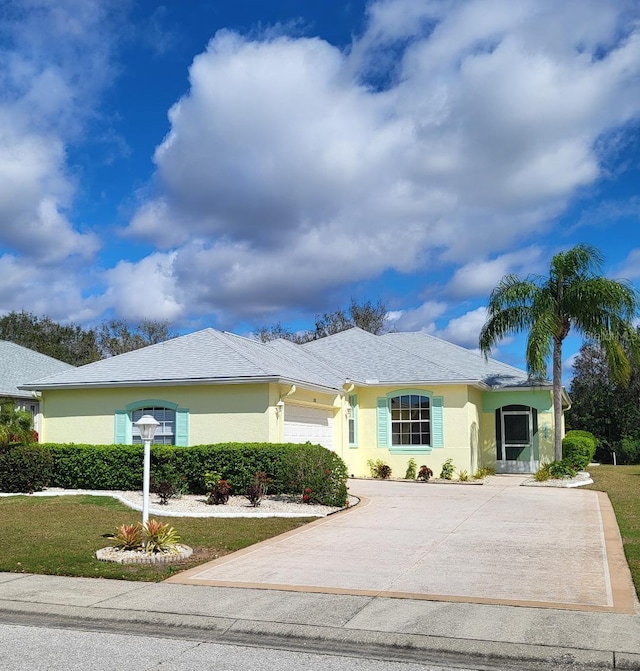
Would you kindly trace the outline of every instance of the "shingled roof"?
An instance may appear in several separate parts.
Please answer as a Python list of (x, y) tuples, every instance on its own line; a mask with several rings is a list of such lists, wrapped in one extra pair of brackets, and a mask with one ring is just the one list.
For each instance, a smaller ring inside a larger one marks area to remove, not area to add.
[(19, 387), (20, 385), (48, 376), (74, 369), (71, 365), (11, 342), (0, 340), (0, 397), (31, 398), (32, 394)]
[(471, 351), (423, 333), (393, 333), (380, 336), (355, 328), (300, 345), (281, 339), (264, 343), (230, 333), (209, 328), (107, 359), (38, 379), (25, 380), (22, 388), (39, 390), (67, 388), (258, 382), (284, 382), (339, 392), (347, 380), (363, 385), (400, 384), (473, 384), (496, 388), (533, 386), (525, 372), (492, 359), (487, 360)]

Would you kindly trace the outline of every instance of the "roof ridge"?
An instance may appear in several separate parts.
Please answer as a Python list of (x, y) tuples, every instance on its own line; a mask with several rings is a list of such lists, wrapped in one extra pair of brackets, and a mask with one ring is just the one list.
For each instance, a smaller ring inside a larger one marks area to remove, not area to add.
[(346, 380), (345, 371), (335, 367), (322, 358), (303, 347), (304, 343), (299, 344), (284, 338), (277, 338), (264, 344), (268, 346), (270, 342), (276, 342), (280, 341), (287, 344), (287, 345), (295, 348), (298, 353), (311, 360), (317, 365), (321, 365), (329, 372)]
[[(258, 340), (254, 341), (243, 336), (239, 336), (230, 332), (223, 331), (219, 331), (215, 329), (211, 329), (219, 340), (223, 340), (225, 342), (240, 356), (254, 365), (266, 375), (273, 374), (266, 370), (261, 362), (251, 353), (246, 352), (233, 340), (236, 338), (241, 339), (253, 344), (262, 345)], [(224, 338), (219, 337), (224, 335)]]

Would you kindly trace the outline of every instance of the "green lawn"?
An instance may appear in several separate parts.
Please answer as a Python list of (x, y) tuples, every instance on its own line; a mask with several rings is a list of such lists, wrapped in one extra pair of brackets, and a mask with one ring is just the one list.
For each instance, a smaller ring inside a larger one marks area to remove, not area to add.
[(636, 591), (640, 597), (640, 465), (626, 466), (620, 466), (603, 465), (588, 469), (595, 483), (588, 488), (606, 492), (611, 500), (615, 512), (623, 542), (626, 557), (630, 568)]
[(95, 557), (95, 551), (110, 544), (106, 535), (114, 532), (119, 525), (141, 522), (141, 514), (108, 497), (88, 496), (36, 497), (16, 496), (0, 498), (0, 537), (3, 541), (0, 556), (0, 571), (150, 581), (161, 581), (178, 572), (306, 524), (315, 518), (174, 518), (166, 517), (158, 518), (174, 527), (180, 535), (180, 542), (193, 548), (194, 554), (187, 560), (166, 565), (122, 565), (98, 561)]

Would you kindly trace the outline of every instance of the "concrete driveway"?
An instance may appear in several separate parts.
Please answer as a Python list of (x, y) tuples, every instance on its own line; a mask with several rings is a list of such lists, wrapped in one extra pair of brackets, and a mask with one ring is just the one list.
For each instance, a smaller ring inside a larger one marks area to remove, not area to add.
[(360, 595), (634, 613), (635, 595), (612, 508), (607, 496), (596, 491), (543, 487), (520, 487), (520, 476), (495, 476), (481, 485), (420, 483), (368, 480), (350, 480), (350, 493), (363, 498), (356, 507), (172, 577), (166, 582)]

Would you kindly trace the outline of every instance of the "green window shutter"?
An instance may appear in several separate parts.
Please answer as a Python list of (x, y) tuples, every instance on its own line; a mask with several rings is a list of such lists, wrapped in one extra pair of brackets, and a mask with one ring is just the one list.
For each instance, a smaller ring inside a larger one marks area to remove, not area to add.
[(114, 444), (131, 444), (131, 423), (127, 411), (123, 410), (115, 410), (114, 437)]
[(175, 446), (189, 446), (189, 409), (179, 408), (175, 410)]
[(443, 415), (443, 397), (437, 397), (433, 396), (431, 400), (431, 419), (432, 441), (432, 447), (436, 447), (440, 448), (444, 447)]
[(389, 412), (388, 399), (383, 397), (377, 398), (377, 443), (378, 447), (389, 447)]

